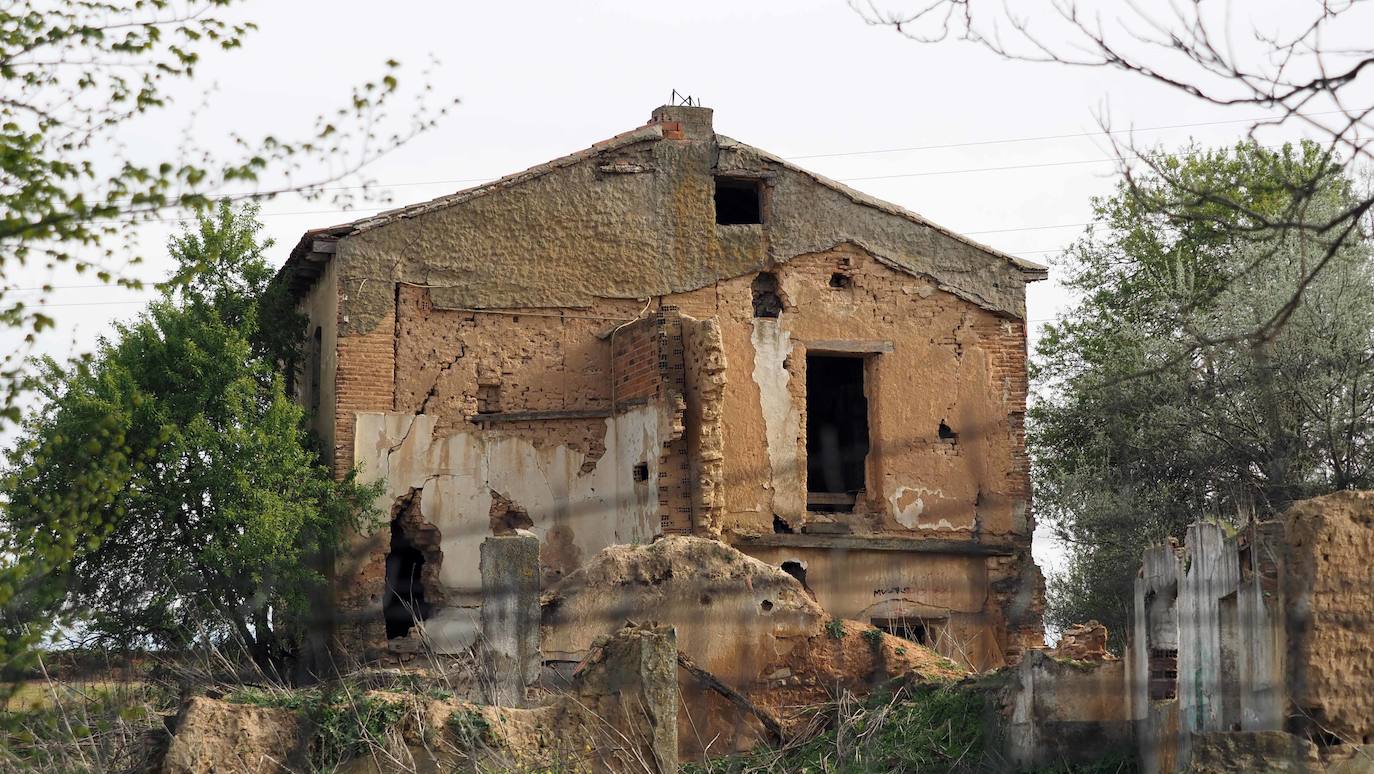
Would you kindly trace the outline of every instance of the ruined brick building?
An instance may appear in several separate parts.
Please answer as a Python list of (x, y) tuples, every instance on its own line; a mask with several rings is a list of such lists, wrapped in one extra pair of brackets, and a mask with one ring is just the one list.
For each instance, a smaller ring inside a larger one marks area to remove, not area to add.
[(709, 108), (673, 106), (656, 109), (648, 124), (565, 157), (469, 190), (303, 235), (282, 271), (309, 320), (308, 358), (297, 370), (296, 388), (341, 474), (358, 465), (364, 479), (386, 481), (382, 505), (391, 525), (360, 537), (333, 570), (343, 640), (375, 649), (403, 647), (417, 635), (411, 611), (438, 650), (466, 648), (476, 635), (479, 543), (486, 536), (525, 527), (539, 536), (542, 583), (550, 586), (611, 544), (649, 543), (662, 534), (691, 534), (718, 539), (795, 576), (830, 615), (870, 622), (983, 669), (1005, 663), (1041, 640), (1042, 580), (1031, 558), (1030, 484), (1023, 429), (1027, 388), (1025, 286), (1047, 275), (1043, 267), (1009, 256), (713, 131)]

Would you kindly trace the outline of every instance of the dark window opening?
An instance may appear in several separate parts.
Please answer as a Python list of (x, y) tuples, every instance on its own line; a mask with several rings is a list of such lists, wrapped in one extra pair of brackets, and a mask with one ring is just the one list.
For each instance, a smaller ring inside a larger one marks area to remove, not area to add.
[(761, 181), (755, 179), (722, 177), (716, 177), (714, 198), (717, 225), (756, 224), (762, 223), (762, 190)]
[(773, 532), (777, 534), (791, 534), (796, 531), (783, 519), (775, 514), (773, 517)]
[(647, 482), (649, 475), (648, 466), (647, 462), (642, 462), (634, 465), (632, 474), (634, 482)]
[(873, 618), (870, 622), (876, 628), (888, 634), (931, 648), (935, 648), (940, 637), (942, 625), (940, 622), (924, 619), (923, 618)]
[(312, 337), (309, 359), (310, 374), (309, 379), (309, 408), (314, 412), (319, 409), (321, 401), (322, 377), (322, 329), (317, 326)]
[(765, 599), (761, 601), (760, 607), (763, 612), (770, 612), (774, 606), (771, 600)]
[(392, 522), (390, 551), (385, 562), (386, 595), (383, 607), (387, 639), (406, 637), (416, 622), (425, 620), (431, 614), (431, 605), (427, 602), (422, 576), (426, 559), (425, 555), (412, 541), (398, 518)]
[(752, 296), (753, 314), (755, 318), (778, 318), (783, 308), (777, 275), (766, 272), (758, 275), (751, 284)]
[(939, 425), (938, 430), (938, 436), (940, 440), (947, 441), (956, 441), (959, 435), (955, 432), (942, 420)]
[(865, 488), (865, 463), (869, 448), (868, 407), (864, 389), (864, 358), (807, 354), (806, 366), (807, 477), (808, 510), (825, 512), (851, 512), (858, 493)]
[(831, 275), (829, 281), (829, 287), (839, 289), (849, 288), (852, 284), (852, 278), (847, 274), (836, 272)]

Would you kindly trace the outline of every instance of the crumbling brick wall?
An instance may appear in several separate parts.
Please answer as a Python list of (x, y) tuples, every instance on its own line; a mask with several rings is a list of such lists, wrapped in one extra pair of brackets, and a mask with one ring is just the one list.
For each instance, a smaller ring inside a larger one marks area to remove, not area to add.
[(614, 410), (619, 412), (636, 405), (658, 402), (666, 406), (669, 412), (669, 432), (657, 460), (658, 502), (662, 534), (689, 534), (692, 529), (692, 480), (685, 433), (687, 384), (683, 347), (682, 319), (676, 307), (667, 306), (648, 316), (614, 330), (610, 336)]
[(727, 366), (719, 324), (713, 319), (697, 320), (684, 316), (682, 323), (687, 406), (686, 427), (693, 516), (693, 533), (719, 539), (725, 510), (724, 493), (724, 458), (725, 454), (724, 393)]
[(1319, 741), (1366, 745), (1374, 742), (1374, 648), (1369, 644), (1374, 617), (1374, 507), (1374, 492), (1344, 492), (1297, 503), (1284, 516), (1287, 549), (1282, 580), (1287, 605), (1288, 667), (1293, 712), (1290, 721), (1294, 729)]

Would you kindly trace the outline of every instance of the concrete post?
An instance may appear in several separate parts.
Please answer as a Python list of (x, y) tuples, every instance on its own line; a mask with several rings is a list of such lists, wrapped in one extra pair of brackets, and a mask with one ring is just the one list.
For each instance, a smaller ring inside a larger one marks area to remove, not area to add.
[(480, 546), (480, 568), (483, 598), (481, 612), (481, 651), (488, 703), (499, 706), (515, 707), (524, 705), (525, 687), (538, 677), (541, 661), (539, 646), (540, 609), (539, 540), (533, 533), (518, 529), (515, 534), (487, 537)]
[(597, 717), (588, 725), (595, 730), (610, 726), (615, 733), (600, 732), (599, 758), (602, 768), (612, 771), (651, 770), (659, 774), (669, 774), (678, 770), (677, 714), (679, 705), (676, 634), (673, 627), (665, 625), (627, 626), (609, 638), (600, 639), (574, 677), (574, 691), (580, 698), (579, 707)]

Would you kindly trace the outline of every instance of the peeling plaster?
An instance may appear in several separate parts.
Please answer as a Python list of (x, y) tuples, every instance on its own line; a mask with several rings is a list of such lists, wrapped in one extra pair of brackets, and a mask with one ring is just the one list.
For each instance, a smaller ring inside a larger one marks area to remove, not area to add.
[[(541, 543), (541, 564), (549, 582), (576, 569), (587, 558), (607, 545), (650, 542), (659, 533), (657, 471), (665, 424), (660, 408), (650, 404), (607, 419), (607, 449), (588, 474), (578, 475), (588, 456), (566, 446), (536, 446), (528, 440), (495, 431), (472, 430), (435, 438), (436, 416), (393, 413), (359, 413), (356, 420), (355, 462), (363, 467), (363, 483), (386, 482), (377, 505), (386, 512), (396, 498), (422, 487), (421, 516), (441, 531), (444, 561), (437, 577), (450, 604), (423, 624), (438, 653), (466, 648), (475, 638), (476, 608), (481, 605), (480, 544), (491, 533), (489, 516), (494, 489), (528, 512)], [(636, 486), (631, 472), (635, 463), (649, 464), (649, 480)]]
[(766, 434), (772, 494), (772, 512), (785, 520), (799, 525), (805, 514), (804, 486), (800, 473), (799, 445), (801, 421), (800, 412), (788, 388), (790, 374), (783, 364), (791, 352), (790, 334), (780, 326), (778, 319), (756, 318), (753, 322), (751, 340), (755, 349), (753, 379), (758, 387)]

